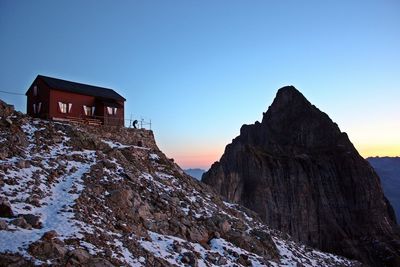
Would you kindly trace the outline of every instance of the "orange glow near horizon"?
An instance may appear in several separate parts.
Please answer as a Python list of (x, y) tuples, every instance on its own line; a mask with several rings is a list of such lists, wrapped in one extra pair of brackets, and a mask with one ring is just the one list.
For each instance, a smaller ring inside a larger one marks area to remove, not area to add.
[(366, 121), (353, 125), (346, 126), (350, 128), (349, 129), (348, 134), (350, 139), (360, 154), (364, 158), (377, 156), (382, 157), (387, 156), (391, 157), (396, 156), (400, 156), (400, 137), (398, 133), (400, 132), (400, 125), (390, 120), (383, 119), (378, 122), (372, 123), (367, 123)]
[(197, 168), (208, 170), (214, 162), (219, 160), (222, 155), (224, 151), (224, 145), (219, 147), (214, 147), (211, 149), (202, 149), (198, 147), (195, 149), (189, 149), (186, 151), (175, 151), (175, 153), (171, 153), (167, 156), (174, 158), (174, 160), (182, 169)]
[(201, 153), (201, 155), (195, 154), (197, 155), (177, 155), (175, 158), (176, 163), (182, 168), (184, 169), (193, 168), (199, 168), (203, 169), (208, 170), (214, 162), (219, 160), (222, 154), (223, 153), (209, 153), (205, 152), (207, 153)]
[[(219, 160), (223, 153), (223, 151), (213, 150), (215, 151), (200, 151), (200, 153), (188, 154), (182, 155), (184, 154), (176, 155), (174, 158), (176, 162), (180, 167), (184, 169), (193, 168), (199, 168), (203, 169), (208, 170), (214, 162)], [(377, 156), (382, 157), (387, 156), (391, 157), (400, 156), (400, 145), (356, 145), (355, 143), (356, 148), (360, 154), (364, 158)]]
[(387, 156), (391, 157), (400, 156), (400, 145), (364, 145), (366, 146), (361, 146), (358, 150), (361, 155), (365, 158), (369, 157), (373, 157), (377, 156), (382, 157)]
[[(351, 141), (361, 156), (365, 158), (378, 156), (381, 157), (387, 156), (391, 157), (400, 156), (400, 136), (396, 133), (400, 132), (399, 126), (387, 122), (381, 121), (379, 125), (375, 124), (368, 124), (364, 122), (361, 124), (345, 125), (344, 129), (348, 128), (347, 132)], [(199, 168), (208, 170), (215, 161), (219, 161), (224, 152), (227, 143), (224, 144), (215, 142), (213, 143), (204, 141), (200, 144), (192, 143), (190, 145), (182, 146), (174, 146), (175, 151), (169, 155), (169, 156), (174, 158), (176, 163), (183, 169), (194, 168)]]

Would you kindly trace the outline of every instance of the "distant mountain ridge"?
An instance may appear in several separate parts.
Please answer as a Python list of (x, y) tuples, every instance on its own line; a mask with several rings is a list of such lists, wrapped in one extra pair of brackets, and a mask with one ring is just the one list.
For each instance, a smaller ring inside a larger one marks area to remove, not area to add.
[(192, 177), (193, 177), (198, 180), (201, 180), (202, 176), (206, 171), (206, 170), (198, 168), (191, 168), (189, 169), (185, 169), (184, 172)]
[(382, 186), (386, 196), (392, 205), (395, 211), (398, 224), (400, 221), (400, 157), (370, 157), (366, 159), (373, 167), (380, 177), (381, 179)]
[(385, 197), (378, 176), (368, 162), (360, 156), (349, 139), (329, 117), (313, 105), (293, 86), (287, 86), (278, 90), (277, 95), (260, 122), (250, 125), (243, 125), (240, 130), (240, 135), (227, 145), (220, 161), (213, 164), (208, 172), (203, 175), (202, 181), (208, 184), (228, 200), (238, 203), (258, 213), (264, 221), (272, 227), (288, 233), (296, 240), (321, 249), (354, 258), (372, 266), (400, 266), (400, 239), (393, 209)]

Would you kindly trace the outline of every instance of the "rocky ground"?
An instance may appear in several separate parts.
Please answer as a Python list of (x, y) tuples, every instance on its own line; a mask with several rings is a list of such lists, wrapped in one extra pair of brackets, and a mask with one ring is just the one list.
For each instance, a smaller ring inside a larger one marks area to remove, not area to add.
[(172, 160), (167, 158), (157, 147), (151, 131), (130, 129), (95, 128), (81, 125), (73, 125), (33, 119), (12, 110), (0, 101), (0, 266), (173, 266), (358, 266), (359, 264), (331, 254), (323, 253), (291, 241), (287, 235), (271, 230), (259, 220), (256, 214), (238, 205), (225, 202), (208, 187), (185, 174)]

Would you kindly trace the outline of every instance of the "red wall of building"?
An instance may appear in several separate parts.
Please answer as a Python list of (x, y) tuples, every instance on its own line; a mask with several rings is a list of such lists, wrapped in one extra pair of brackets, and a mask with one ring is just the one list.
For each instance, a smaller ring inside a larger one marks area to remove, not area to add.
[[(86, 118), (83, 107), (85, 105), (90, 107), (95, 106), (95, 97), (78, 94), (74, 93), (66, 92), (55, 90), (50, 90), (50, 113), (51, 117), (64, 118), (71, 117), (82, 118)], [(68, 103), (72, 103), (72, 107), (70, 113), (61, 113), (58, 102)]]
[(115, 126), (124, 126), (124, 103), (119, 101), (118, 103), (120, 107), (117, 108), (117, 114), (115, 115), (109, 115), (107, 111), (107, 106), (103, 106), (104, 122), (104, 124)]
[[(36, 79), (32, 84), (28, 90), (27, 93), (27, 114), (33, 117), (48, 118), (49, 118), (49, 109), (50, 101), (49, 103), (50, 95), (50, 89), (42, 80), (38, 79)], [(41, 108), (39, 113), (34, 113), (33, 104), (39, 104), (37, 103), (41, 103)], [(35, 97), (34, 94), (34, 89), (33, 91), (34, 86), (37, 86), (38, 90), (37, 89), (37, 94)]]

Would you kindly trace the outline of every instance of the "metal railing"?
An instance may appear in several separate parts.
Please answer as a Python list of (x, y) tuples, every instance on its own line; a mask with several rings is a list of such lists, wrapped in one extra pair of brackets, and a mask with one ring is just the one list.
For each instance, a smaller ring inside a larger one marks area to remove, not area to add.
[[(136, 125), (136, 128), (145, 129), (153, 130), (152, 129), (152, 122), (150, 118), (147, 122), (145, 119), (141, 118), (140, 119), (140, 120), (133, 118), (129, 118), (131, 119), (125, 119), (125, 125), (128, 125), (128, 128), (135, 128)], [(136, 120), (136, 124), (135, 122)]]
[(131, 118), (129, 119), (116, 118), (111, 116), (104, 116), (92, 115), (94, 116), (80, 114), (80, 116), (67, 116), (67, 114), (62, 114), (64, 115), (58, 117), (54, 117), (50, 116), (47, 112), (46, 114), (40, 113), (42, 114), (34, 114), (40, 117), (62, 121), (68, 121), (80, 123), (85, 124), (94, 125), (121, 126), (121, 125), (127, 128), (134, 128), (152, 130), (152, 123), (151, 119), (147, 121), (143, 118), (137, 119), (131, 115)]

